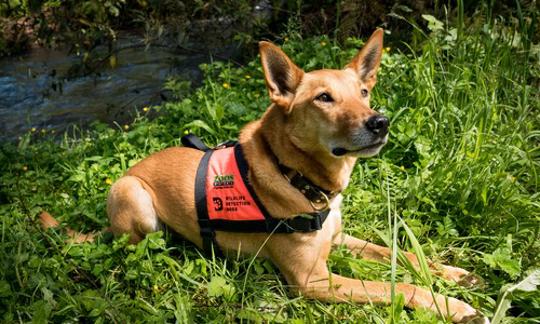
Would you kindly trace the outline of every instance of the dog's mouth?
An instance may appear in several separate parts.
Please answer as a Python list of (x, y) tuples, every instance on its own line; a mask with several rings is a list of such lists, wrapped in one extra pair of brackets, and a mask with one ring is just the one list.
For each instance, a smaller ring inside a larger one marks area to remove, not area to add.
[(387, 139), (385, 138), (375, 143), (355, 149), (349, 149), (341, 147), (337, 147), (332, 150), (332, 154), (339, 157), (349, 154), (359, 156), (363, 156), (368, 157), (377, 154), (382, 147), (387, 143)]

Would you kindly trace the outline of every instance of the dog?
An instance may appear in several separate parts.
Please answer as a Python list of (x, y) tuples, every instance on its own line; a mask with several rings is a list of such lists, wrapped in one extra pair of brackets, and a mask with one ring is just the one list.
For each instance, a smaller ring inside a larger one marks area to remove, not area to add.
[[(318, 230), (287, 233), (256, 233), (213, 230), (212, 244), (225, 254), (255, 255), (270, 259), (280, 271), (293, 291), (305, 297), (330, 302), (345, 302), (390, 304), (391, 283), (350, 279), (328, 271), (327, 260), (333, 246), (345, 246), (354, 256), (382, 262), (390, 262), (391, 250), (343, 233), (340, 209), (342, 199), (341, 192), (347, 187), (356, 159), (375, 156), (388, 141), (389, 119), (370, 108), (370, 94), (375, 85), (383, 48), (383, 29), (377, 29), (350, 63), (340, 70), (327, 69), (305, 72), (300, 68), (276, 45), (263, 41), (259, 43), (260, 56), (271, 104), (261, 118), (248, 124), (241, 130), (238, 142), (249, 167), (247, 181), (266, 210), (275, 219), (286, 221), (294, 216), (328, 210), (326, 217)], [(163, 224), (202, 249), (205, 244), (199, 220), (195, 185), (199, 164), (205, 155), (202, 151), (185, 147), (173, 147), (153, 154), (138, 163), (112, 185), (107, 202), (107, 211), (111, 225), (110, 230), (116, 235), (129, 234), (131, 243), (137, 243), (148, 233), (160, 230)], [(455, 322), (468, 322), (486, 323), (490, 322), (471, 306), (457, 299), (433, 293), (426, 289), (405, 283), (395, 285), (396, 294), (404, 294), (406, 307), (428, 309)], [(446, 279), (458, 282), (470, 282), (472, 277), (468, 271), (450, 266), (430, 263), (431, 272)], [(323, 193), (324, 200), (312, 201), (290, 182), (292, 174), (299, 174)], [(420, 267), (417, 257), (411, 253), (403, 253), (413, 266)]]

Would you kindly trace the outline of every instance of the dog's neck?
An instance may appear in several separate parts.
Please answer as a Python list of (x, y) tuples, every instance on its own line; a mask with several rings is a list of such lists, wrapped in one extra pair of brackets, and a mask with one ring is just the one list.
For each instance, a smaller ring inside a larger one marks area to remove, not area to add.
[[(335, 192), (340, 192), (344, 190), (348, 184), (350, 177), (356, 158), (352, 157), (343, 157), (339, 158), (324, 154), (303, 150), (294, 144), (290, 139), (285, 130), (286, 116), (284, 112), (279, 106), (271, 105), (261, 119), (246, 126), (242, 131), (240, 138), (240, 143), (244, 145), (257, 145), (257, 164), (261, 163), (263, 159), (269, 164), (274, 164), (272, 170), (281, 173), (277, 164), (281, 164), (302, 174), (314, 184), (328, 191)], [(251, 168), (257, 168), (257, 166), (252, 164)], [(251, 143), (242, 143), (250, 140)]]

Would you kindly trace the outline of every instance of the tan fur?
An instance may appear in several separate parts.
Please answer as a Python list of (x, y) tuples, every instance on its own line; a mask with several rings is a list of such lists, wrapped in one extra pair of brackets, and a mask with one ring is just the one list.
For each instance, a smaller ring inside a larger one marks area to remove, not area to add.
[[(267, 85), (272, 104), (260, 120), (255, 121), (242, 128), (239, 139), (250, 167), (249, 180), (263, 204), (274, 217), (285, 218), (301, 213), (314, 211), (312, 205), (296, 188), (292, 187), (279, 170), (276, 161), (301, 172), (315, 184), (328, 190), (340, 192), (347, 186), (357, 156), (372, 156), (381, 148), (342, 156), (333, 156), (331, 149), (335, 145), (354, 148), (351, 134), (364, 134), (366, 120), (377, 113), (369, 107), (369, 96), (362, 96), (363, 89), (370, 92), (374, 86), (382, 52), (382, 30), (378, 29), (351, 63), (344, 70), (320, 70), (307, 73), (298, 68), (280, 49), (271, 43), (261, 42), (260, 52)], [(332, 211), (321, 230), (309, 233), (281, 234), (253, 234), (217, 232), (217, 242), (224, 253), (240, 253), (252, 255), (260, 251), (259, 256), (268, 258), (279, 268), (292, 289), (307, 297), (328, 301), (353, 301), (361, 303), (371, 302), (385, 304), (390, 303), (390, 283), (356, 280), (329, 273), (326, 262), (333, 245), (345, 245), (357, 256), (384, 262), (389, 262), (390, 250), (343, 234), (339, 207), (342, 198), (338, 194), (332, 201)], [(194, 186), (196, 170), (203, 153), (189, 148), (169, 148), (148, 157), (130, 169), (127, 174), (112, 186), (108, 200), (108, 212), (114, 234), (129, 233), (133, 244), (143, 238), (145, 234), (159, 229), (159, 223), (164, 223), (200, 248), (202, 247), (194, 199)], [(473, 318), (484, 319), (469, 305), (456, 299), (437, 295), (433, 298), (428, 290), (408, 284), (397, 284), (397, 293), (403, 293), (408, 307), (436, 310), (435, 300), (443, 314), (457, 323)], [(470, 273), (462, 269), (432, 264), (434, 272), (448, 279), (459, 281)], [(323, 92), (330, 94), (334, 101), (329, 103), (314, 99)], [(408, 257), (416, 267), (419, 263), (414, 255), (407, 253)]]

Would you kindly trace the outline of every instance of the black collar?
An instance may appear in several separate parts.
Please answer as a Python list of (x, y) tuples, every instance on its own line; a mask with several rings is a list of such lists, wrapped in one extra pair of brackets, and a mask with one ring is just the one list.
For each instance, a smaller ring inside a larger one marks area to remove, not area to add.
[(321, 210), (328, 209), (330, 200), (336, 196), (338, 192), (330, 191), (322, 188), (316, 185), (310, 180), (304, 176), (301, 172), (288, 167), (282, 164), (278, 164), (280, 170), (284, 176), (292, 186), (299, 190), (310, 202), (312, 206), (315, 210)]

